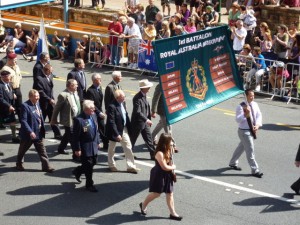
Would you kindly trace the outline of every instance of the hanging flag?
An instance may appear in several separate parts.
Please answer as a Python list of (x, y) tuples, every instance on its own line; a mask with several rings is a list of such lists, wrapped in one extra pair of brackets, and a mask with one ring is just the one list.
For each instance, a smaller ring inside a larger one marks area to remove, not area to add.
[(156, 72), (157, 70), (153, 48), (152, 43), (152, 41), (146, 40), (141, 40), (140, 45), (139, 43), (138, 60), (138, 68), (143, 69), (144, 69)]
[(243, 81), (238, 72), (229, 32), (228, 26), (222, 26), (167, 39), (156, 40), (153, 44), (161, 87), (164, 99), (166, 116), (168, 123), (172, 124), (222, 102), (243, 92)]
[(38, 42), (37, 51), (37, 61), (39, 61), (39, 59), (40, 53), (45, 52), (49, 53), (47, 41), (46, 31), (44, 25), (44, 21), (43, 14), (41, 20), (40, 25), (39, 38)]

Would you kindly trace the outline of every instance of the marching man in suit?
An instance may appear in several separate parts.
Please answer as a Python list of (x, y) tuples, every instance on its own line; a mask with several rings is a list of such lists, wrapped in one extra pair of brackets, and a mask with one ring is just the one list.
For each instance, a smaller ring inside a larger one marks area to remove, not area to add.
[(83, 112), (78, 116), (74, 118), (74, 145), (75, 153), (77, 157), (81, 157), (81, 161), (82, 165), (75, 168), (72, 172), (78, 182), (81, 182), (80, 178), (81, 174), (85, 173), (86, 179), (86, 189), (91, 192), (95, 192), (99, 191), (95, 188), (93, 179), (92, 178), (93, 172), (93, 168), (96, 163), (98, 150), (100, 147), (100, 137), (98, 131), (96, 114), (94, 113), (95, 107), (93, 101), (89, 100), (83, 100)]
[(55, 170), (50, 165), (45, 146), (44, 147), (43, 139), (45, 136), (45, 131), (44, 122), (40, 106), (39, 105), (39, 92), (33, 89), (29, 91), (29, 100), (23, 103), (21, 109), (21, 126), (19, 134), (21, 139), (17, 157), (16, 168), (20, 171), (24, 171), (25, 169), (23, 165), (24, 156), (25, 154), (32, 144), (34, 144), (36, 150), (40, 158), (42, 165), (42, 171), (51, 173)]
[(150, 155), (151, 160), (154, 160), (154, 147), (151, 133), (150, 128), (152, 124), (151, 117), (151, 112), (149, 103), (147, 100), (146, 95), (149, 91), (150, 89), (153, 85), (153, 83), (149, 82), (148, 79), (144, 79), (139, 82), (139, 85), (140, 91), (134, 96), (133, 101), (133, 109), (132, 113), (131, 118), (132, 127), (135, 128), (132, 130), (131, 139), (131, 143), (133, 148), (139, 135), (142, 134), (142, 136), (148, 148)]
[(115, 147), (118, 141), (121, 144), (124, 152), (127, 165), (127, 172), (134, 173), (136, 174), (138, 170), (135, 165), (134, 158), (132, 151), (132, 147), (129, 136), (129, 132), (131, 131), (129, 117), (125, 105), (124, 107), (125, 95), (122, 90), (116, 90), (114, 94), (116, 99), (109, 105), (107, 112), (106, 134), (109, 139), (108, 157), (108, 161), (109, 167), (112, 172), (117, 172), (116, 164), (114, 160)]
[[(300, 177), (298, 180), (291, 185), (291, 189), (298, 195), (300, 194)], [(296, 156), (295, 162), (295, 166), (299, 168), (300, 166), (300, 143), (299, 146)]]
[[(65, 132), (63, 136), (60, 144), (58, 147), (58, 154), (69, 154), (65, 150), (69, 142), (73, 147), (72, 137), (73, 135), (73, 118), (80, 114), (81, 112), (80, 100), (77, 91), (77, 85), (78, 87), (77, 81), (73, 79), (69, 79), (66, 84), (66, 88), (63, 92), (58, 95), (57, 102), (54, 108), (50, 125), (54, 125), (59, 123), (63, 125), (65, 129)], [(73, 159), (76, 160), (76, 156), (73, 148), (72, 147), (73, 153)], [(58, 122), (57, 118), (59, 113), (60, 118)]]
[(122, 81), (122, 76), (121, 71), (113, 71), (112, 76), (113, 80), (108, 84), (105, 90), (105, 99), (104, 97), (105, 108), (106, 112), (108, 110), (108, 106), (115, 100), (114, 93), (116, 90), (121, 89), (122, 89), (120, 85), (121, 79)]

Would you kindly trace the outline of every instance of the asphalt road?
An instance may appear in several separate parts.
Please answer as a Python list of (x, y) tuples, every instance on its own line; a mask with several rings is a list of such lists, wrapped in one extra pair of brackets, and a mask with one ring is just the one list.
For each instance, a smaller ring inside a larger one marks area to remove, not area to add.
[[(261, 95), (256, 99), (262, 111), (264, 125), (260, 130), (256, 142), (256, 159), (264, 175), (262, 179), (252, 177), (244, 154), (241, 158), (240, 163), (242, 171), (229, 170), (228, 163), (233, 151), (238, 144), (237, 127), (234, 118), (235, 107), (242, 101), (242, 96), (238, 96), (173, 125), (173, 130), (180, 152), (174, 159), (177, 166), (178, 181), (175, 185), (175, 204), (178, 213), (184, 217), (180, 224), (223, 225), (248, 225), (252, 224), (267, 225), (299, 225), (300, 196), (294, 195), (289, 186), (299, 177), (300, 171), (293, 164), (299, 141), (300, 105), (295, 103), (288, 104), (278, 101), (272, 101)], [(108, 171), (106, 152), (100, 152), (98, 164), (94, 167), (94, 180), (99, 193), (88, 193), (84, 187), (84, 178), (82, 184), (78, 184), (71, 174), (71, 170), (77, 165), (71, 161), (71, 155), (56, 155), (58, 142), (53, 139), (53, 133), (47, 125), (48, 130), (45, 142), (51, 163), (56, 170), (53, 174), (42, 173), (38, 156), (32, 147), (25, 157), (25, 172), (16, 172), (15, 164), (18, 145), (11, 143), (9, 129), (0, 130), (0, 150), (6, 154), (0, 158), (0, 200), (0, 224), (7, 225), (24, 224), (28, 225), (45, 224), (73, 224), (173, 224), (177, 223), (168, 219), (169, 213), (163, 195), (149, 206), (146, 218), (140, 215), (138, 205), (148, 193), (149, 172), (153, 164), (141, 138), (139, 138), (134, 153), (139, 158), (136, 162), (141, 171), (136, 175), (124, 172), (112, 173)], [(122, 86), (125, 91), (128, 110), (131, 114), (133, 96), (138, 90), (138, 79), (147, 78), (157, 84), (158, 79), (134, 73), (123, 72)], [(67, 74), (73, 67), (72, 63), (52, 60), (54, 73), (62, 78), (54, 80), (56, 97), (64, 88)], [(19, 56), (19, 64), (24, 76), (22, 87), (24, 101), (29, 90), (32, 86), (32, 72), (33, 62), (29, 63)], [(93, 72), (101, 72), (104, 88), (111, 80), (111, 69), (91, 69), (88, 64), (86, 70), (89, 77)], [(117, 160), (118, 169), (126, 170), (125, 161)], [(121, 160), (123, 152), (119, 146), (117, 150)], [(154, 91), (152, 88), (149, 95), (149, 102)]]

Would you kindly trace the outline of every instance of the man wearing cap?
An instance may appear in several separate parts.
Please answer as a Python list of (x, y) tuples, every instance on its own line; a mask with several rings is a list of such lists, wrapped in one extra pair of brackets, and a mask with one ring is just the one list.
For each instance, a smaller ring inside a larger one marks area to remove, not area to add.
[(153, 83), (149, 82), (148, 79), (144, 79), (139, 82), (139, 85), (140, 91), (134, 96), (133, 101), (133, 109), (131, 118), (132, 126), (132, 131), (130, 139), (131, 139), (132, 146), (133, 148), (139, 135), (142, 134), (142, 136), (148, 148), (150, 154), (150, 158), (154, 161), (154, 147), (151, 133), (150, 128), (152, 124), (151, 119), (151, 111), (149, 102), (147, 100), (146, 95), (149, 91), (150, 89), (153, 85)]
[(0, 72), (5, 70), (6, 71), (10, 72), (11, 76), (11, 81), (10, 81), (13, 91), (16, 96), (16, 98), (14, 104), (19, 120), (20, 120), (21, 114), (22, 97), (21, 88), (21, 81), (22, 77), (19, 66), (17, 64), (17, 54), (13, 53), (8, 53), (7, 56), (7, 60), (6, 64), (2, 69)]
[(67, 75), (67, 80), (71, 79), (75, 79), (77, 81), (78, 85), (77, 91), (80, 99), (81, 104), (85, 98), (87, 84), (86, 86), (86, 76), (84, 72), (85, 64), (83, 59), (79, 58), (77, 59), (75, 59), (74, 64), (75, 68)]
[(37, 90), (33, 89), (29, 91), (29, 100), (28, 100), (22, 104), (22, 110), (21, 123), (20, 134), (21, 140), (18, 152), (16, 164), (16, 169), (20, 171), (24, 171), (25, 169), (23, 165), (24, 157), (25, 154), (33, 143), (41, 161), (42, 167), (42, 171), (50, 173), (54, 172), (54, 168), (49, 165), (49, 160), (43, 140), (45, 136), (45, 130), (43, 117), (41, 111), (39, 104), (39, 98), (40, 96)]
[(122, 76), (121, 71), (114, 71), (112, 74), (112, 78), (113, 80), (106, 86), (104, 98), (105, 109), (106, 111), (108, 110), (108, 106), (115, 100), (114, 93), (116, 90), (121, 89), (122, 89), (120, 85), (121, 79), (122, 81)]
[[(38, 90), (38, 91), (40, 95), (40, 104), (42, 112), (43, 117), (44, 121), (48, 115), (49, 121), (51, 120), (55, 103), (53, 91), (53, 87), (54, 87), (53, 83), (52, 70), (53, 70), (51, 65), (49, 64), (48, 64), (43, 67), (43, 75), (37, 77), (33, 87), (34, 89)], [(55, 124), (56, 125), (51, 125), (51, 127), (54, 133), (54, 138), (60, 140), (62, 137), (59, 127)]]
[(19, 143), (19, 139), (16, 134), (16, 124), (15, 113), (14, 102), (16, 98), (16, 96), (13, 91), (12, 87), (10, 83), (11, 77), (10, 71), (6, 71), (2, 70), (0, 74), (1, 74), (0, 89), (0, 119), (3, 125), (7, 123), (11, 125), (10, 126), (12, 133), (12, 141), (16, 143)]
[(154, 5), (154, 0), (149, 0), (149, 5), (147, 6), (145, 10), (146, 22), (151, 21), (155, 21), (155, 17), (157, 13), (158, 12), (160, 11), (158, 7)]
[(129, 40), (127, 50), (128, 48), (128, 55), (129, 53), (128, 59), (129, 63), (128, 68), (137, 69), (138, 67), (137, 63), (138, 57), (138, 50), (140, 42), (140, 41), (142, 38), (141, 33), (139, 27), (135, 22), (135, 20), (131, 17), (129, 17), (127, 23), (127, 24), (124, 29), (124, 31), (122, 35), (119, 36), (122, 38), (128, 38)]
[(118, 49), (119, 35), (122, 34), (123, 30), (122, 24), (118, 21), (118, 17), (117, 15), (113, 15), (112, 18), (112, 22), (109, 24), (108, 29), (110, 37), (109, 41), (111, 50), (111, 57), (112, 65), (119, 65), (120, 58), (121, 52), (119, 48)]

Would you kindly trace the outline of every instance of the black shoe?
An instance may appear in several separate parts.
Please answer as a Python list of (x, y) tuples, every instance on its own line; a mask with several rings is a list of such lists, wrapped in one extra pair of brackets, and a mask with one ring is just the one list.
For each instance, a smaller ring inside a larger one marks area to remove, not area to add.
[(179, 221), (181, 221), (183, 217), (179, 216), (174, 216), (170, 214), (170, 215), (169, 219)]
[(0, 156), (4, 156), (4, 153), (0, 151)]
[(62, 140), (62, 135), (56, 135), (55, 134), (54, 139), (61, 140)]
[(109, 148), (108, 144), (104, 144), (102, 148), (102, 149), (107, 150), (108, 150), (108, 146)]
[(12, 140), (13, 143), (20, 143), (20, 138), (18, 137), (13, 137)]
[(233, 165), (229, 165), (230, 168), (236, 170), (241, 171), (242, 169), (243, 168)]
[(42, 169), (43, 172), (52, 173), (53, 173), (55, 169), (51, 167), (47, 167), (49, 168)]
[(292, 185), (290, 186), (293, 191), (298, 195), (300, 194), (299, 192), (299, 188), (298, 190)]
[(76, 180), (80, 183), (81, 183), (80, 174), (77, 173), (75, 168), (73, 171), (72, 169), (72, 174), (74, 175)]
[(264, 173), (258, 172), (255, 173), (251, 175), (258, 178), (262, 178), (263, 174)]
[(154, 155), (150, 155), (150, 159), (154, 161), (155, 161), (155, 156)]
[(64, 150), (58, 150), (58, 154), (68, 155), (69, 153)]
[(87, 190), (91, 192), (94, 192), (95, 193), (99, 191), (93, 186), (89, 186), (91, 187), (86, 187), (86, 191)]
[(0, 129), (6, 129), (6, 125), (5, 127), (3, 124), (0, 124)]
[(81, 163), (81, 161), (80, 157), (78, 157), (75, 155), (72, 156), (72, 161), (76, 162), (77, 163)]
[(142, 209), (142, 201), (139, 205), (141, 212), (142, 215), (147, 215), (146, 211)]

